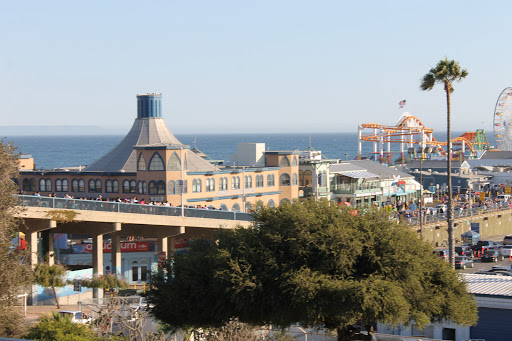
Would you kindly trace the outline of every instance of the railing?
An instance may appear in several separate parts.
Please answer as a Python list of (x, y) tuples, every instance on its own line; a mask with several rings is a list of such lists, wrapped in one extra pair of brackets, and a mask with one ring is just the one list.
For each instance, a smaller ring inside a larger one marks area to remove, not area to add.
[[(20, 205), (31, 207), (41, 207), (59, 209), (85, 210), (96, 211), (126, 213), (172, 216), (181, 216), (182, 212), (181, 207), (176, 207), (152, 205), (147, 205), (107, 201), (59, 198), (55, 197), (32, 196), (28, 195), (18, 195)], [(244, 212), (228, 211), (205, 209), (190, 208), (184, 207), (184, 217), (187, 217), (248, 221), (252, 221), (252, 216)]]
[[(489, 213), (501, 211), (512, 210), (510, 203), (497, 203), (499, 204), (494, 204), (488, 207), (478, 207), (467, 209), (462, 210), (454, 209), (453, 213), (454, 219), (465, 218), (476, 216)], [(443, 222), (447, 220), (446, 213), (440, 213), (442, 214), (423, 215), (423, 224), (425, 225), (439, 222)], [(420, 225), (420, 217), (401, 217), (403, 220), (411, 225)]]

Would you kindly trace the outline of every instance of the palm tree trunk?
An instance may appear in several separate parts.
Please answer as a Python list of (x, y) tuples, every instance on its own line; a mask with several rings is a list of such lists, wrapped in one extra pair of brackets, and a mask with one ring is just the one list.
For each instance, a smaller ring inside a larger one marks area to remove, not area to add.
[(447, 97), (447, 160), (447, 171), (448, 193), (447, 217), (448, 231), (449, 262), (453, 268), (455, 267), (454, 254), (455, 243), (454, 239), (453, 208), (453, 200), (452, 177), (452, 173), (451, 160), (452, 154), (451, 131), (451, 106), (450, 99), (451, 85), (449, 82), (445, 84), (445, 88)]

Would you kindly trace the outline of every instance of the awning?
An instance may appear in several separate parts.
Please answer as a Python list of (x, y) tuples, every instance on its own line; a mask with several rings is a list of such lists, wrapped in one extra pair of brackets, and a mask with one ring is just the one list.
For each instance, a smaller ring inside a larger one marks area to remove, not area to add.
[(379, 176), (375, 174), (371, 173), (367, 171), (341, 171), (339, 172), (335, 172), (338, 174), (353, 178), (379, 178)]

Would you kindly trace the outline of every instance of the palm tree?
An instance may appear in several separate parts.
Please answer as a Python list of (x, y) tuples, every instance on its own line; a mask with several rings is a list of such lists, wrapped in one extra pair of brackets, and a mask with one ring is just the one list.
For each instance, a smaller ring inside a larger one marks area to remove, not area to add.
[(448, 228), (449, 250), (449, 261), (453, 268), (455, 264), (454, 251), (455, 244), (453, 226), (453, 212), (451, 168), (451, 157), (452, 153), (451, 134), (451, 109), (450, 94), (454, 91), (452, 83), (462, 81), (468, 74), (467, 70), (461, 68), (458, 62), (446, 59), (439, 61), (437, 65), (433, 68), (422, 78), (420, 88), (421, 90), (428, 91), (432, 90), (435, 84), (444, 84), (444, 89), (446, 93), (447, 107), (447, 166), (448, 194), (447, 217)]

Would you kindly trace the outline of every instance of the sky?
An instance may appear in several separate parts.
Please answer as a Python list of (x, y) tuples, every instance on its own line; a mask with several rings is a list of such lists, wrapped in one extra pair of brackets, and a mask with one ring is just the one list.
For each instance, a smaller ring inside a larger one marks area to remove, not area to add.
[[(452, 130), (471, 131), (482, 128), (492, 133), (496, 101), (502, 90), (512, 85), (512, 47), (508, 36), (512, 6), (510, 1), (345, 1), (260, 0), (256, 1), (197, 0), (193, 1), (22, 1), (0, 0), (0, 126), (95, 126), (117, 133), (127, 132), (136, 117), (136, 94), (152, 92), (162, 93), (163, 115), (171, 131), (178, 134), (205, 133), (356, 132), (360, 123), (395, 124), (404, 110), (419, 117), (425, 125), (438, 131), (446, 131), (446, 97), (441, 84), (428, 93), (419, 89), (421, 77), (442, 58), (454, 59), (468, 71), (468, 78), (454, 86), (452, 97)], [(406, 108), (399, 109), (398, 102), (407, 100)]]

